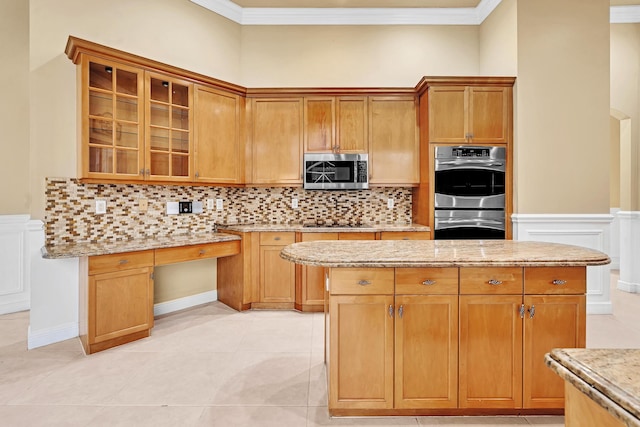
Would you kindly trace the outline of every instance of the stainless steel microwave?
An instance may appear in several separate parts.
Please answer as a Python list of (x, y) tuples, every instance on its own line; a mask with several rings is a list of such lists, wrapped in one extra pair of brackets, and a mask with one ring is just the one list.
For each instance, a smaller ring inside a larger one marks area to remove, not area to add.
[(365, 189), (369, 188), (368, 154), (344, 154), (322, 153), (306, 153), (304, 156), (304, 189), (332, 190)]

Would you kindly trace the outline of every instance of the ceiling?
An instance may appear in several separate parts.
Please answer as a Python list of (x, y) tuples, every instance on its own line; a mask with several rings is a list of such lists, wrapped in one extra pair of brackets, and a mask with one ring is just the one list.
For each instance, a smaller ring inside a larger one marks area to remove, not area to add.
[[(481, 0), (231, 0), (237, 5), (244, 8), (456, 8), (477, 7)], [(636, 5), (640, 4), (640, 0), (610, 0), (611, 6)]]

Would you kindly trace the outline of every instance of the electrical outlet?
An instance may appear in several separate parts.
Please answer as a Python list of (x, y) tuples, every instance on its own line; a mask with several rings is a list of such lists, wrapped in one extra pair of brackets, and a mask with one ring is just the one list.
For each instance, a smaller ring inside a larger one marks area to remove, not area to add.
[(298, 199), (296, 198), (292, 198), (292, 202), (291, 204), (292, 208), (297, 209), (299, 207), (298, 203)]
[(214, 199), (207, 199), (207, 209), (210, 210), (214, 209)]
[(216, 199), (216, 210), (220, 211), (223, 210), (223, 199)]
[(95, 203), (95, 213), (98, 214), (105, 214), (106, 212), (106, 200), (96, 200)]
[(388, 199), (387, 200), (387, 208), (389, 209), (393, 209), (394, 205), (394, 199), (390, 198)]
[(138, 208), (140, 212), (146, 212), (148, 209), (148, 200), (146, 199), (139, 199), (138, 204)]

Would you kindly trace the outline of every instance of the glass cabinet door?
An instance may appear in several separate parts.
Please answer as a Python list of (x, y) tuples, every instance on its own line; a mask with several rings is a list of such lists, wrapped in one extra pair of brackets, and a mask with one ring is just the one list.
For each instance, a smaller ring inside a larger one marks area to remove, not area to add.
[(162, 180), (166, 179), (184, 181), (190, 180), (192, 174), (190, 170), (192, 145), (191, 128), (192, 84), (153, 73), (147, 73), (146, 80), (149, 100), (147, 110), (147, 150), (148, 155), (146, 165), (148, 179)]
[(143, 74), (141, 70), (87, 56), (83, 58), (83, 106), (82, 177), (94, 178), (143, 179), (144, 154), (142, 149), (143, 143), (141, 124), (143, 117)]

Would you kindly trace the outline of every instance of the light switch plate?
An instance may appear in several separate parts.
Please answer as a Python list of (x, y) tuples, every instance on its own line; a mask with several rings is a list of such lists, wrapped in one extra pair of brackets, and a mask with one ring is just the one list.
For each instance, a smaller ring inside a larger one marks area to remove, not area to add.
[(223, 199), (216, 199), (216, 210), (220, 211), (223, 210)]
[(169, 215), (177, 215), (179, 212), (179, 202), (167, 202), (166, 205), (166, 214)]
[(291, 202), (292, 208), (297, 209), (299, 207), (298, 200), (297, 198), (292, 198), (292, 204)]
[(394, 199), (390, 198), (388, 199), (387, 200), (387, 208), (389, 209), (393, 209), (394, 205)]
[(95, 213), (98, 214), (105, 214), (106, 212), (106, 200), (96, 200), (95, 203)]
[(207, 199), (207, 209), (210, 210), (214, 209), (214, 199)]

